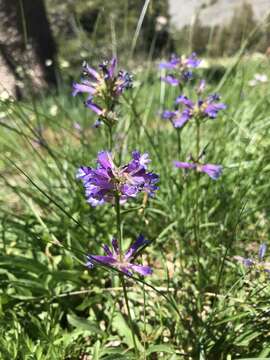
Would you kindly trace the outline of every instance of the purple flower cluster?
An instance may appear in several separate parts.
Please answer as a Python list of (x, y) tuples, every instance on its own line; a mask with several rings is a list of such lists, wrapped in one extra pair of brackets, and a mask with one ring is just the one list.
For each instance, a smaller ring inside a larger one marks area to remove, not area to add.
[(125, 253), (121, 255), (118, 244), (117, 240), (115, 239), (112, 240), (112, 249), (110, 249), (108, 245), (104, 245), (103, 248), (106, 255), (105, 256), (95, 255), (87, 255), (88, 263), (85, 265), (92, 269), (95, 264), (101, 264), (105, 265), (110, 266), (125, 274), (130, 276), (134, 271), (144, 276), (152, 274), (152, 269), (148, 266), (144, 266), (136, 264), (133, 264), (133, 261), (136, 257), (140, 249), (141, 249), (149, 243), (144, 237), (145, 236), (140, 235), (132, 245), (128, 249)]
[(132, 151), (132, 159), (128, 164), (118, 167), (113, 161), (111, 153), (104, 151), (98, 154), (97, 163), (98, 165), (96, 169), (94, 168), (84, 166), (79, 168), (77, 174), (77, 178), (82, 180), (84, 185), (88, 203), (94, 206), (101, 205), (107, 202), (110, 203), (114, 203), (116, 197), (120, 198), (120, 203), (125, 203), (130, 198), (134, 198), (141, 192), (148, 193), (151, 197), (158, 188), (156, 184), (159, 180), (159, 176), (151, 172), (147, 172), (147, 166), (150, 161), (148, 154), (141, 154), (137, 151)]
[[(120, 70), (119, 72), (116, 71), (117, 63), (116, 58), (112, 58), (111, 61), (106, 61), (99, 65), (99, 71), (98, 71), (91, 67), (86, 63), (83, 64), (83, 73), (84, 77), (80, 83), (73, 83), (73, 96), (75, 96), (79, 93), (87, 93), (87, 98), (84, 104), (99, 116), (99, 118), (109, 125), (113, 124), (115, 121), (115, 116), (113, 113), (115, 105), (117, 104), (118, 98), (125, 90), (132, 87), (132, 77), (128, 72)], [(95, 126), (99, 125), (101, 122), (97, 122)]]
[(174, 55), (173, 54), (168, 62), (163, 62), (159, 64), (159, 68), (168, 70), (173, 71), (173, 74), (169, 74), (160, 78), (162, 80), (169, 84), (173, 86), (177, 86), (183, 82), (185, 82), (192, 78), (192, 72), (190, 69), (198, 67), (201, 61), (198, 59), (196, 54), (192, 53), (189, 57), (178, 57)]
[(199, 99), (195, 104), (193, 101), (182, 95), (178, 97), (175, 102), (176, 105), (181, 105), (182, 109), (173, 111), (165, 110), (162, 115), (163, 119), (170, 120), (175, 128), (180, 128), (184, 126), (189, 120), (195, 117), (204, 118), (215, 119), (220, 111), (226, 109), (226, 105), (217, 101), (221, 100), (218, 94), (214, 94), (208, 96), (205, 100)]
[(194, 170), (198, 172), (202, 172), (207, 174), (208, 176), (214, 180), (216, 180), (221, 176), (222, 172), (222, 166), (218, 165), (210, 164), (203, 164), (192, 162), (184, 162), (174, 161), (174, 163), (175, 167), (180, 168), (187, 170), (193, 169)]
[(245, 258), (240, 256), (234, 256), (234, 259), (243, 264), (244, 266), (253, 268), (257, 271), (261, 271), (270, 273), (270, 264), (269, 262), (265, 262), (263, 261), (264, 259), (267, 247), (266, 244), (261, 244), (259, 248), (258, 255), (258, 260), (253, 259), (249, 258)]

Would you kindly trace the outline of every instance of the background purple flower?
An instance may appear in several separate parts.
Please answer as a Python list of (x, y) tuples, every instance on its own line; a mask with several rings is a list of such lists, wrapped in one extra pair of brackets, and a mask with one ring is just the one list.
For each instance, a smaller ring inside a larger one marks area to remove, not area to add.
[(162, 62), (159, 64), (159, 68), (162, 69), (168, 69), (172, 70), (173, 69), (177, 69), (181, 63), (181, 58), (178, 57), (174, 54), (172, 54), (170, 60), (166, 62)]
[(195, 116), (199, 116), (203, 118), (207, 117), (213, 119), (217, 117), (219, 111), (226, 109), (226, 104), (216, 102), (221, 98), (217, 94), (213, 94), (208, 96), (205, 100), (199, 99), (197, 103), (195, 103), (184, 95), (180, 95), (175, 101), (176, 105), (182, 105), (184, 108), (181, 113), (185, 120), (182, 126), (189, 120)]
[(174, 53), (171, 57), (169, 61), (160, 63), (159, 66), (160, 69), (170, 69), (168, 70), (180, 69), (185, 70), (190, 68), (194, 68), (198, 67), (201, 61), (197, 57), (196, 53), (193, 52), (188, 58), (184, 57), (185, 56), (177, 57)]
[(169, 84), (173, 86), (178, 86), (180, 82), (179, 80), (172, 75), (168, 75), (160, 78), (162, 79), (160, 80), (164, 81)]
[(258, 260), (253, 259), (249, 258), (245, 258), (240, 256), (234, 256), (234, 259), (243, 264), (244, 266), (249, 267), (253, 267), (258, 271), (262, 271), (270, 273), (270, 264), (269, 262), (265, 262), (263, 261), (264, 259), (267, 247), (266, 244), (261, 244), (258, 251)]
[(98, 165), (96, 169), (88, 167), (80, 167), (77, 173), (77, 178), (82, 180), (84, 185), (87, 201), (93, 206), (101, 205), (107, 202), (114, 203), (115, 197), (119, 196), (121, 204), (125, 202), (130, 198), (134, 198), (141, 192), (147, 192), (151, 197), (158, 188), (156, 185), (159, 179), (158, 175), (151, 172), (147, 172), (147, 167), (150, 160), (147, 154), (141, 154), (137, 151), (132, 151), (132, 159), (128, 164), (118, 167), (114, 164), (111, 154), (106, 151), (98, 153), (97, 163)]
[(207, 174), (208, 176), (214, 180), (216, 180), (221, 176), (222, 172), (222, 166), (218, 165), (210, 164), (203, 164), (192, 162), (184, 162), (174, 161), (174, 166), (178, 168), (186, 169), (190, 170), (191, 169), (195, 170), (198, 172), (203, 172)]
[(187, 67), (192, 68), (196, 68), (200, 65), (201, 61), (202, 60), (198, 59), (197, 55), (194, 51), (189, 57), (183, 60), (183, 61)]
[(160, 78), (163, 82), (164, 81), (173, 86), (178, 86), (180, 83), (185, 82), (191, 79), (192, 77), (192, 72), (190, 69), (198, 67), (201, 61), (198, 59), (196, 54), (194, 53), (193, 53), (187, 58), (183, 56), (179, 57), (175, 56), (177, 55), (172, 55), (169, 61), (165, 62), (161, 62), (159, 65), (159, 68), (169, 70), (174, 73)]
[(189, 111), (187, 110), (182, 112), (178, 111), (174, 111), (166, 110), (162, 113), (162, 118), (166, 120), (170, 120), (173, 125), (175, 128), (179, 128), (183, 127), (185, 123), (189, 120), (190, 116)]
[(113, 267), (127, 275), (132, 275), (133, 272), (136, 272), (144, 276), (152, 274), (152, 269), (148, 266), (144, 266), (137, 264), (133, 264), (133, 259), (137, 256), (139, 251), (150, 242), (144, 238), (141, 234), (136, 240), (121, 257), (120, 254), (118, 243), (116, 239), (112, 239), (112, 248), (110, 249), (108, 245), (104, 245), (103, 248), (106, 255), (102, 256), (98, 255), (88, 255), (87, 258), (88, 261), (86, 266), (92, 269), (95, 264), (99, 264)]

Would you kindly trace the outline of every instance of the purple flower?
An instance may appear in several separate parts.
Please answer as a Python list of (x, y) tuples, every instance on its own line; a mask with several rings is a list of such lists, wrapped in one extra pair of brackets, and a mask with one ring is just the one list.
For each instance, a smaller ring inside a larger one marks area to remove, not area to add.
[(170, 74), (166, 76), (161, 78), (162, 81), (164, 81), (173, 86), (176, 86), (183, 82), (186, 82), (192, 78), (192, 71), (189, 70), (192, 68), (196, 68), (200, 65), (200, 61), (195, 53), (193, 53), (187, 58), (183, 56), (179, 57), (175, 56), (177, 55), (172, 55), (169, 61), (160, 63), (159, 66), (160, 69), (165, 69), (170, 70), (175, 73), (174, 74)]
[(98, 165), (96, 169), (84, 166), (79, 168), (77, 174), (77, 178), (82, 180), (84, 185), (87, 201), (93, 206), (101, 205), (107, 202), (114, 203), (116, 195), (120, 198), (120, 203), (125, 203), (130, 198), (134, 198), (141, 192), (148, 193), (151, 197), (158, 188), (155, 184), (159, 181), (159, 176), (151, 172), (147, 172), (147, 166), (150, 161), (148, 154), (141, 154), (137, 151), (132, 151), (132, 159), (128, 164), (118, 167), (114, 164), (111, 154), (106, 151), (98, 153), (97, 163)]
[(174, 54), (172, 54), (170, 60), (167, 62), (162, 62), (159, 64), (159, 68), (162, 69), (168, 69), (172, 70), (173, 69), (178, 69), (176, 68), (180, 67), (181, 62), (181, 58), (178, 57)]
[(194, 162), (184, 162), (174, 161), (174, 166), (178, 168), (187, 169), (189, 170), (192, 169), (196, 170), (198, 172), (203, 172), (207, 174), (208, 176), (214, 180), (216, 180), (221, 176), (222, 172), (222, 166), (218, 165), (210, 164), (202, 164)]
[(197, 55), (194, 51), (189, 57), (183, 60), (183, 61), (186, 65), (187, 67), (192, 68), (196, 68), (200, 65), (201, 61), (201, 60), (197, 58)]
[(180, 82), (179, 80), (172, 75), (168, 75), (160, 78), (162, 79), (160, 80), (164, 81), (169, 84), (173, 86), (178, 86)]
[(204, 164), (206, 165), (198, 165), (197, 167), (197, 171), (200, 171), (205, 173), (211, 178), (214, 180), (216, 180), (221, 176), (222, 172), (222, 166), (220, 165), (208, 164)]
[(166, 120), (170, 120), (173, 125), (175, 128), (179, 128), (183, 127), (186, 122), (190, 119), (190, 115), (188, 110), (184, 110), (183, 112), (177, 111), (173, 111), (165, 110), (162, 114), (162, 118)]
[(108, 113), (113, 111), (114, 107), (117, 103), (117, 98), (127, 89), (132, 88), (132, 76), (127, 72), (121, 70), (116, 72), (117, 62), (116, 58), (112, 58), (111, 61), (105, 61), (99, 65), (99, 71), (92, 68), (86, 63), (83, 64), (83, 73), (84, 77), (79, 84), (74, 82), (72, 94), (75, 96), (80, 93), (87, 93), (87, 98), (84, 104), (93, 111), (100, 117), (106, 119)]
[(174, 53), (171, 57), (169, 61), (160, 63), (159, 66), (160, 69), (168, 69), (172, 70), (176, 69), (185, 70), (191, 68), (197, 68), (199, 65), (201, 61), (197, 57), (196, 53), (192, 53), (188, 58), (184, 57), (185, 56), (177, 57)]
[(87, 107), (97, 114), (99, 116), (105, 115), (105, 109), (102, 109), (99, 105), (95, 104), (92, 100), (92, 99), (93, 98), (89, 99), (85, 102), (86, 107)]
[[(216, 94), (207, 96), (206, 100), (200, 100), (196, 103), (189, 99), (183, 95), (179, 96), (175, 101), (176, 105), (180, 105), (184, 107), (180, 112), (180, 110), (172, 112), (170, 117), (167, 117), (167, 119), (170, 119), (175, 127), (181, 127), (191, 119), (194, 117), (206, 118), (215, 119), (217, 116), (219, 111), (226, 109), (226, 104), (216, 102), (221, 98)], [(169, 114), (168, 109), (162, 114)]]
[(265, 262), (263, 261), (264, 259), (267, 247), (266, 244), (261, 244), (258, 251), (258, 260), (253, 259), (249, 258), (245, 258), (240, 256), (234, 256), (234, 259), (238, 261), (247, 267), (251, 267), (255, 268), (256, 271), (262, 271), (270, 273), (270, 264), (269, 262)]
[(139, 274), (144, 276), (152, 274), (152, 269), (148, 266), (144, 266), (137, 264), (133, 264), (134, 259), (142, 248), (149, 243), (141, 234), (132, 245), (128, 249), (125, 253), (121, 256), (119, 249), (118, 243), (116, 239), (112, 239), (112, 249), (110, 249), (108, 245), (104, 245), (103, 248), (106, 255), (105, 256), (95, 255), (88, 255), (87, 258), (88, 261), (86, 266), (92, 269), (94, 265), (102, 264), (106, 266), (110, 266), (127, 275), (131, 276), (135, 272), (139, 273)]

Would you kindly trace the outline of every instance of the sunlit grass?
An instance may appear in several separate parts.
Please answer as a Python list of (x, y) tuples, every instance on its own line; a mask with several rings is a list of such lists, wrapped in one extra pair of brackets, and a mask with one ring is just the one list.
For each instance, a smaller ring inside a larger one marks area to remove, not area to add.
[[(267, 59), (244, 61), (226, 75), (226, 81), (222, 82), (225, 71), (236, 62), (232, 59), (216, 63), (222, 67), (215, 73), (210, 61), (209, 70), (199, 69), (210, 80), (209, 91), (218, 88), (224, 102), (228, 105), (228, 110), (215, 120), (202, 126), (202, 144), (207, 147), (207, 161), (224, 165), (223, 176), (216, 182), (201, 176), (199, 198), (199, 249), (194, 239), (195, 178), (173, 168), (172, 161), (176, 159), (185, 161), (194, 147), (194, 127), (184, 128), (182, 136), (182, 155), (178, 157), (176, 130), (159, 118), (161, 110), (169, 107), (178, 93), (161, 83), (154, 63), (147, 73), (138, 71), (134, 89), (122, 99), (121, 116), (115, 135), (115, 151), (125, 162), (133, 149), (148, 152), (152, 159), (151, 168), (160, 174), (160, 189), (154, 199), (147, 202), (146, 208), (125, 214), (124, 236), (128, 243), (141, 232), (152, 242), (143, 256), (154, 269), (154, 274), (146, 282), (169, 297), (169, 302), (153, 289), (132, 280), (128, 282), (133, 315), (141, 335), (138, 339), (141, 349), (146, 348), (147, 358), (182, 359), (223, 359), (267, 357), (270, 352), (268, 310), (269, 289), (267, 275), (248, 272), (233, 260), (234, 254), (255, 255), (259, 243), (269, 240), (268, 212), (270, 207), (269, 188), (269, 155), (270, 141), (269, 82), (252, 87), (248, 83), (256, 73), (266, 73), (270, 79)], [(1, 300), (0, 353), (3, 359), (28, 359), (31, 355), (38, 359), (77, 359), (85, 354), (94, 359), (133, 359), (131, 334), (122, 309), (123, 301), (116, 276), (102, 268), (89, 271), (84, 267), (86, 253), (99, 253), (101, 244), (108, 243), (115, 232), (114, 216), (110, 205), (95, 209), (86, 204), (81, 183), (75, 180), (75, 170), (82, 165), (95, 165), (96, 152), (107, 149), (106, 128), (92, 129), (95, 118), (82, 104), (80, 100), (72, 98), (66, 89), (56, 95), (32, 102), (10, 102), (6, 100), (1, 103), (1, 126), (0, 130), (1, 166), (0, 209), (1, 253), (0, 260)], [(136, 204), (139, 208), (144, 200), (140, 198)]]

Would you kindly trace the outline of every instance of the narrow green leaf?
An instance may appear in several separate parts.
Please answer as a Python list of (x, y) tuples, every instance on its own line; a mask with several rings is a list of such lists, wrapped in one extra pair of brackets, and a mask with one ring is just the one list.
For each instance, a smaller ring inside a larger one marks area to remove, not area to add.
[(102, 333), (102, 332), (94, 323), (89, 321), (89, 320), (82, 318), (79, 317), (75, 315), (70, 315), (70, 313), (67, 317), (68, 322), (73, 326), (77, 328), (96, 333)]

